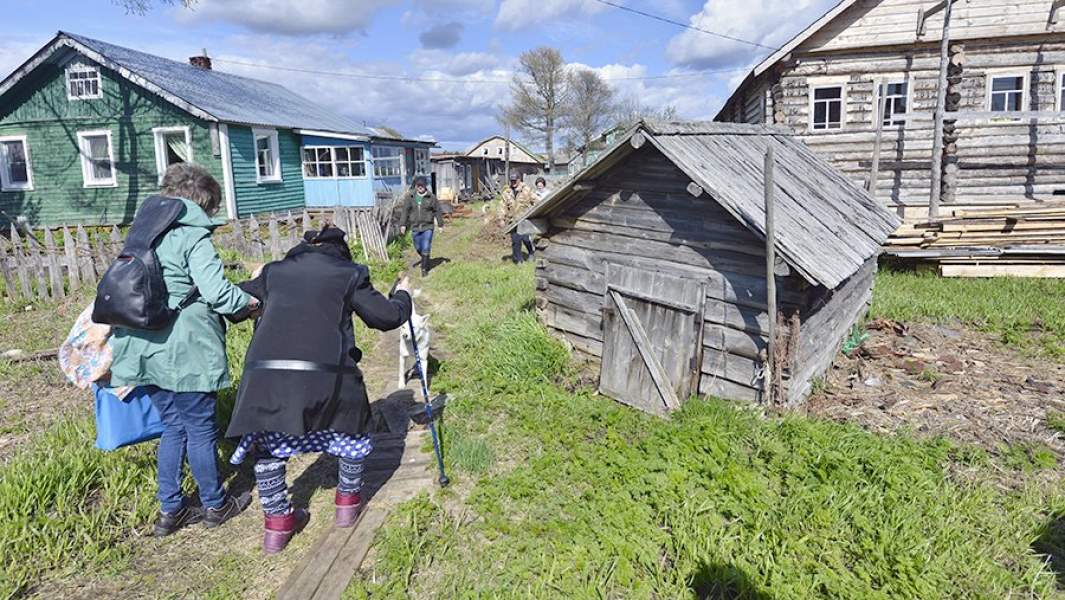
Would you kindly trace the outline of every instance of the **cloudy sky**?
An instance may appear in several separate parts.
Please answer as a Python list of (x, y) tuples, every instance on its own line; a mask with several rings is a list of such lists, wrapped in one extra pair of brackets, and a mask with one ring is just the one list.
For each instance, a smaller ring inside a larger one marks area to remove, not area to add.
[[(769, 51), (633, 14), (592, 0), (199, 0), (192, 10), (161, 5), (145, 16), (129, 15), (108, 0), (3, 0), (6, 16), (0, 24), (0, 72), (6, 75), (61, 29), (182, 61), (206, 48), (217, 69), (284, 84), (299, 93), (367, 123), (394, 127), (410, 137), (431, 136), (446, 148), (461, 148), (498, 130), (494, 116), (509, 97), (509, 85), (520, 52), (542, 45), (558, 47), (567, 62), (599, 71), (619, 94), (655, 108), (673, 106), (684, 118), (711, 118), (734, 86)], [(837, 0), (611, 0), (631, 8), (772, 47), (780, 45), (830, 7)]]

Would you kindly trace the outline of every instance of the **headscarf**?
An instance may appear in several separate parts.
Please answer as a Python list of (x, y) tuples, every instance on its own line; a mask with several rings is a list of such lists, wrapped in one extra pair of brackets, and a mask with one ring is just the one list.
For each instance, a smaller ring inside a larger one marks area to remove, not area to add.
[(286, 258), (313, 251), (330, 255), (348, 261), (352, 260), (350, 250), (345, 240), (346, 232), (338, 227), (331, 225), (327, 225), (320, 231), (312, 230), (305, 232), (303, 241), (286, 253)]

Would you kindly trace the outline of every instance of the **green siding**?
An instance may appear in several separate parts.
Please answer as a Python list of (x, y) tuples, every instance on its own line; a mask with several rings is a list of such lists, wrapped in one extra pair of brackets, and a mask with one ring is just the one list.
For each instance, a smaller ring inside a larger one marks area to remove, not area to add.
[(278, 129), (278, 144), (281, 163), (282, 181), (258, 184), (253, 131), (251, 127), (229, 125), (229, 133), (238, 215), (243, 216), (256, 213), (301, 209), (305, 206), (299, 136), (290, 130)]
[[(0, 192), (0, 208), (11, 217), (24, 216), (36, 224), (108, 224), (130, 222), (141, 200), (158, 190), (153, 127), (190, 126), (194, 161), (204, 166), (222, 182), (221, 158), (213, 156), (208, 124), (192, 116), (155, 95), (129, 82), (107, 69), (101, 69), (103, 98), (93, 100), (67, 100), (64, 69), (52, 63), (38, 68), (5, 96), (0, 104), (0, 135), (27, 135), (34, 189), (26, 192)], [(111, 130), (118, 186), (111, 188), (84, 188), (76, 132), (100, 129)], [(8, 218), (0, 213), (0, 222)]]

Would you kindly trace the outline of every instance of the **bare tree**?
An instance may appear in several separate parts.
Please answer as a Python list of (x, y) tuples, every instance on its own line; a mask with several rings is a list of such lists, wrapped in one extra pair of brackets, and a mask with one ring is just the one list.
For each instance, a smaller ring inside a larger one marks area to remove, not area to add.
[(568, 89), (565, 65), (559, 50), (548, 47), (542, 47), (522, 53), (519, 59), (520, 69), (514, 77), (511, 85), (512, 95), (511, 104), (503, 109), (503, 119), (524, 133), (531, 136), (542, 135), (547, 155), (549, 170), (554, 168), (554, 136), (558, 128), (568, 96)]
[(678, 115), (676, 108), (671, 105), (656, 109), (642, 103), (639, 98), (633, 95), (629, 95), (615, 103), (613, 118), (616, 126), (626, 127), (640, 120), (659, 120), (668, 121), (677, 119)]
[(112, 0), (113, 3), (125, 9), (127, 13), (141, 15), (147, 14), (157, 3), (162, 5), (171, 6), (176, 5), (191, 9), (196, 4), (198, 0)]
[[(569, 83), (570, 96), (565, 115), (565, 124), (572, 145), (587, 149), (590, 144), (606, 127), (610, 119), (614, 101), (614, 91), (598, 73), (585, 68), (569, 73)], [(585, 165), (587, 161), (587, 152), (583, 152), (582, 161)]]

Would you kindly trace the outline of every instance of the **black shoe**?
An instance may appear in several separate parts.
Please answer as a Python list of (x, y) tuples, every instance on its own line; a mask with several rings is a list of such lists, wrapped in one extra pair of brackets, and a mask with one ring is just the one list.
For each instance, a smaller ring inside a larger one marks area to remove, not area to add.
[(173, 533), (186, 526), (198, 523), (204, 519), (204, 511), (199, 507), (189, 506), (185, 505), (175, 513), (169, 514), (161, 511), (155, 523), (153, 532), (156, 537), (164, 537)]
[(207, 528), (215, 528), (243, 512), (251, 504), (251, 497), (250, 493), (246, 492), (238, 496), (227, 496), (222, 506), (216, 509), (210, 508), (206, 509), (204, 517), (204, 523)]
[(429, 268), (430, 260), (430, 255), (423, 255), (421, 263), (421, 273), (423, 277), (427, 276), (429, 274), (430, 266)]

